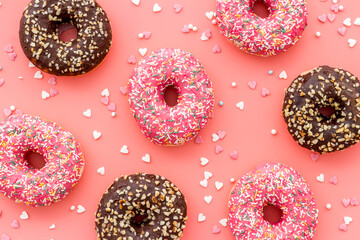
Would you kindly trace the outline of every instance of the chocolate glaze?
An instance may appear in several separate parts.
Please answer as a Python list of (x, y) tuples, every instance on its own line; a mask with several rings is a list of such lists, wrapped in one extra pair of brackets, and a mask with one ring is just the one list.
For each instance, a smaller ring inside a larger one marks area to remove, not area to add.
[[(112, 33), (109, 21), (105, 12), (95, 0), (32, 0), (25, 9), (22, 17), (20, 23), (19, 37), (22, 48), (26, 56), (32, 63), (45, 72), (56, 75), (71, 76), (83, 74), (95, 68), (104, 58), (108, 52), (112, 43)], [(77, 38), (65, 43), (59, 39), (58, 26), (63, 23), (70, 23), (78, 29)]]
[[(360, 86), (358, 78), (349, 72), (339, 68), (334, 68), (327, 66), (321, 66), (310, 71), (303, 73), (294, 80), (286, 92), (283, 104), (283, 117), (288, 126), (288, 130), (295, 140), (302, 146), (316, 152), (322, 153), (332, 152), (344, 149), (360, 141)], [(323, 116), (319, 110), (325, 107), (330, 107), (335, 111), (329, 116)]]
[(187, 207), (185, 199), (183, 195), (175, 185), (163, 177), (152, 174), (137, 173), (137, 174), (123, 176), (115, 180), (105, 193), (99, 203), (95, 221), (98, 239), (107, 240), (133, 240), (137, 239), (160, 240), (180, 239), (187, 220)]

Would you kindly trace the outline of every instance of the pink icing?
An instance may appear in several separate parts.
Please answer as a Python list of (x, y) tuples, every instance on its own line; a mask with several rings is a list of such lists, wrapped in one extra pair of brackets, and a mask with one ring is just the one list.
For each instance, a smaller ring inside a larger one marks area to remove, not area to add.
[[(71, 133), (63, 129), (52, 122), (43, 120), (38, 117), (22, 114), (17, 114), (9, 117), (4, 122), (0, 123), (0, 192), (16, 202), (20, 202), (33, 206), (45, 206), (58, 201), (67, 196), (79, 180), (83, 172), (84, 162), (83, 156), (78, 144)], [(42, 155), (46, 163), (44, 167), (40, 169), (33, 169), (24, 158), (28, 151), (36, 152)]]
[(217, 0), (216, 6), (217, 12), (217, 18), (221, 33), (231, 42), (237, 47), (248, 53), (261, 56), (272, 56), (284, 51), (298, 41), (307, 25), (307, 18), (308, 14), (306, 9), (305, 0), (264, 0), (269, 7), (270, 15), (266, 18), (262, 18), (254, 14), (252, 10), (255, 0)]
[[(214, 104), (214, 99), (212, 85), (203, 67), (194, 56), (179, 49), (171, 49), (167, 48), (153, 52), (150, 56), (140, 61), (138, 67), (134, 69), (133, 75), (129, 80), (128, 86), (130, 107), (135, 119), (143, 132), (151, 142), (162, 145), (166, 145), (170, 146), (183, 144), (196, 136), (212, 116)], [(178, 90), (178, 103), (173, 107), (168, 106), (164, 100), (163, 93), (166, 87), (172, 85)]]
[[(256, 170), (246, 174), (236, 183), (232, 190), (229, 202), (229, 226), (237, 240), (267, 239), (278, 240), (288, 239), (297, 240), (312, 240), (318, 220), (318, 211), (316, 208), (314, 198), (309, 186), (301, 176), (294, 170), (281, 164), (268, 163), (257, 167)], [(263, 207), (270, 204), (274, 205), (281, 209), (283, 214), (279, 223), (272, 224), (263, 218)]]

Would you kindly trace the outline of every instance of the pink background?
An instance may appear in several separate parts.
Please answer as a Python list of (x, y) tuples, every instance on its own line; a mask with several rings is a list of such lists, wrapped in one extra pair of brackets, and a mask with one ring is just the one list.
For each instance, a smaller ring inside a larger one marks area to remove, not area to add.
[[(353, 20), (359, 16), (360, 2), (352, 0), (340, 0), (345, 10), (337, 14), (334, 22), (321, 23), (317, 19), (318, 15), (331, 13), (331, 1), (308, 0), (309, 25), (300, 41), (286, 53), (270, 58), (255, 57), (237, 50), (220, 34), (218, 28), (205, 17), (205, 12), (215, 10), (215, 0), (143, 0), (137, 7), (128, 0), (99, 0), (111, 20), (113, 32), (113, 45), (109, 54), (98, 68), (88, 74), (78, 77), (57, 77), (57, 86), (47, 84), (50, 75), (44, 73), (44, 78), (40, 80), (33, 78), (37, 68), (30, 68), (19, 44), (18, 33), (20, 18), (28, 0), (3, 0), (0, 9), (0, 63), (2, 67), (0, 77), (5, 79), (4, 85), (0, 87), (0, 110), (14, 106), (24, 112), (52, 120), (72, 132), (80, 143), (85, 156), (86, 166), (83, 178), (71, 194), (61, 202), (42, 208), (31, 208), (0, 196), (0, 234), (5, 233), (16, 239), (97, 239), (94, 227), (94, 214), (101, 196), (116, 177), (139, 171), (163, 175), (175, 183), (187, 198), (189, 220), (182, 239), (234, 239), (229, 229), (220, 226), (219, 220), (227, 216), (227, 202), (232, 183), (228, 180), (233, 177), (237, 179), (260, 163), (269, 161), (285, 163), (300, 172), (310, 185), (315, 195), (320, 214), (315, 240), (358, 239), (360, 219), (360, 207), (344, 207), (340, 201), (344, 198), (360, 197), (358, 186), (360, 179), (360, 144), (342, 152), (324, 155), (314, 163), (310, 157), (310, 151), (300, 147), (292, 139), (280, 114), (285, 90), (293, 79), (302, 72), (323, 64), (341, 67), (360, 77), (359, 59), (360, 45), (350, 48), (347, 42), (349, 38), (360, 39), (360, 27), (354, 25), (348, 28), (345, 36), (338, 35), (337, 30), (348, 16)], [(150, 51), (165, 47), (181, 48), (194, 54), (205, 67), (213, 83), (216, 103), (214, 117), (200, 134), (204, 140), (203, 144), (188, 143), (183, 146), (170, 148), (153, 145), (143, 136), (130, 113), (127, 97), (120, 93), (119, 88), (125, 86), (134, 66), (127, 63), (128, 56), (134, 55), (138, 61), (141, 57), (137, 49), (146, 47)], [(110, 92), (110, 101), (116, 104), (117, 117), (113, 118), (110, 111), (100, 101), (102, 91), (107, 87)], [(13, 45), (18, 56), (13, 63), (2, 49), (9, 43)], [(214, 173), (206, 189), (199, 185), (205, 170)], [(48, 92), (53, 86), (60, 94), (44, 101), (41, 97), (42, 89)], [(347, 232), (340, 232), (337, 227), (344, 222), (343, 216), (353, 217)], [(214, 144), (210, 136), (220, 130), (226, 131), (226, 138)], [(181, 33), (182, 25), (191, 23), (199, 28), (198, 32)], [(209, 28), (214, 36), (208, 41), (200, 41), (200, 35)], [(80, 204), (86, 208), (86, 212), (80, 214), (70, 210), (70, 206)], [(138, 39), (138, 33), (151, 30), (152, 34), (150, 40)], [(184, 7), (181, 13), (175, 14), (173, 7), (174, 3), (181, 3)], [(235, 150), (239, 151), (239, 160), (229, 159), (229, 153)], [(19, 220), (21, 229), (13, 229), (9, 226), (14, 219)], [(25, 209), (31, 217), (27, 220), (20, 220), (19, 215)], [(95, 141), (92, 136), (93, 130), (102, 131), (102, 137)], [(152, 13), (153, 4), (158, 2), (162, 9), (160, 13)], [(127, 155), (120, 154), (120, 149), (125, 143), (131, 152)], [(215, 54), (211, 51), (216, 43), (221, 47), (223, 53)], [(140, 159), (147, 153), (151, 155), (151, 164), (145, 163)], [(224, 147), (224, 151), (216, 156), (214, 149), (216, 144)], [(206, 157), (211, 161), (204, 167), (200, 165), (200, 157)], [(218, 192), (215, 188), (215, 181), (223, 181), (224, 187)], [(271, 93), (268, 97), (261, 97), (262, 87), (269, 89)], [(278, 79), (282, 69), (290, 76), (287, 80)], [(197, 219), (199, 212), (207, 216), (204, 222), (198, 224)], [(257, 81), (257, 87), (252, 91), (247, 85), (248, 81)], [(93, 116), (89, 119), (81, 114), (90, 107)], [(337, 185), (330, 184), (327, 180), (336, 175), (339, 181)], [(325, 183), (318, 182), (315, 177), (322, 173), (325, 175)], [(213, 225), (219, 225), (222, 233), (212, 234)], [(246, 108), (242, 111), (234, 105), (243, 100)], [(212, 195), (214, 200), (208, 205), (202, 197)], [(103, 177), (95, 171), (104, 166), (106, 172)], [(333, 204), (331, 210), (324, 209), (327, 203)], [(279, 133), (274, 136), (269, 132), (275, 128)], [(317, 31), (321, 32), (321, 38), (314, 37)], [(237, 84), (236, 89), (230, 86), (234, 80)], [(275, 75), (269, 76), (268, 70), (273, 70)], [(219, 107), (218, 101), (223, 101), (225, 106)], [(57, 229), (48, 230), (53, 223)]]

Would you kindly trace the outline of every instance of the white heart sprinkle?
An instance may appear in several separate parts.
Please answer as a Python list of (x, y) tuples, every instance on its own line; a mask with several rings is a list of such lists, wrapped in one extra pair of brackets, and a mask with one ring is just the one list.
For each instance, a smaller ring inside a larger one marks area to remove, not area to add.
[(93, 132), (93, 136), (95, 140), (99, 139), (101, 137), (102, 133), (98, 131), (94, 130)]
[(90, 118), (91, 116), (91, 109), (87, 109), (87, 110), (83, 112), (83, 115), (86, 117)]
[(208, 182), (207, 179), (203, 179), (205, 180), (200, 181), (200, 185), (205, 188), (208, 186)]
[(139, 48), (139, 54), (140, 52), (141, 56), (145, 56), (145, 55), (147, 52), (147, 48)]
[(42, 71), (37, 71), (34, 76), (34, 78), (38, 79), (42, 79), (43, 77), (42, 73), (40, 72)]
[(343, 22), (344, 25), (350, 27), (351, 25), (351, 18), (346, 18)]
[(214, 16), (214, 12), (210, 11), (212, 12), (207, 12), (205, 13), (206, 17), (210, 20), (212, 20), (212, 19)]
[(212, 200), (212, 196), (205, 196), (204, 199), (207, 204), (210, 204)]
[(132, 0), (132, 3), (136, 5), (137, 6), (140, 4), (140, 0)]
[(51, 230), (56, 228), (55, 224), (52, 224), (49, 228), (50, 230), (51, 228)]
[(213, 176), (213, 174), (212, 173), (208, 171), (204, 171), (204, 178), (208, 180), (209, 178)]
[(201, 164), (203, 166), (204, 166), (208, 164), (209, 160), (207, 158), (203, 157), (200, 158)]
[(318, 180), (318, 181), (323, 183), (324, 181), (324, 174), (320, 174), (320, 175), (315, 178)]
[(357, 42), (357, 40), (353, 39), (349, 39), (348, 41), (349, 45), (351, 48), (355, 46)]
[(227, 225), (228, 219), (224, 218), (225, 219), (222, 219), (218, 222), (224, 227), (228, 226)]
[(216, 181), (215, 184), (216, 189), (219, 190), (223, 187), (223, 183), (221, 182)]
[(198, 216), (198, 222), (202, 222), (206, 220), (205, 214), (204, 216), (201, 212)]
[(108, 97), (109, 97), (110, 94), (108, 89), (106, 88), (101, 92), (101, 96)]
[(28, 213), (26, 211), (22, 211), (21, 216), (20, 214), (20, 219), (25, 220), (29, 219)]
[(148, 154), (144, 154), (146, 155), (142, 157), (142, 161), (149, 163), (150, 163), (150, 155)]
[(241, 110), (245, 109), (244, 108), (244, 103), (242, 100), (240, 103), (239, 101), (236, 105), (236, 107), (237, 107)]
[(77, 209), (77, 213), (81, 214), (82, 213), (86, 211), (84, 207), (82, 205), (78, 205)]
[(29, 68), (34, 68), (36, 66), (31, 62), (29, 62), (29, 66), (28, 64)]
[(352, 218), (350, 217), (346, 217), (345, 215), (344, 220), (345, 224), (347, 224), (347, 225), (351, 223), (352, 222)]
[(41, 96), (43, 100), (44, 98), (44, 100), (50, 97), (50, 94), (48, 92), (44, 91), (42, 91)]
[(360, 18), (356, 18), (354, 21), (354, 25), (359, 26), (360, 26)]
[(129, 153), (128, 146), (127, 145), (123, 145), (120, 151), (120, 152), (124, 154), (128, 154)]
[(217, 142), (220, 138), (217, 134), (212, 134), (212, 140), (213, 142)]
[(153, 7), (153, 12), (160, 12), (161, 10), (161, 8), (159, 4), (157, 3), (155, 3)]
[(103, 167), (99, 167), (101, 168), (97, 169), (97, 173), (101, 174), (102, 175), (106, 174), (105, 173), (105, 168)]
[(203, 33), (200, 39), (204, 41), (209, 40), (208, 36), (207, 38)]
[(283, 79), (287, 79), (288, 77), (286, 72), (284, 71), (282, 71), (279, 76), (279, 78)]

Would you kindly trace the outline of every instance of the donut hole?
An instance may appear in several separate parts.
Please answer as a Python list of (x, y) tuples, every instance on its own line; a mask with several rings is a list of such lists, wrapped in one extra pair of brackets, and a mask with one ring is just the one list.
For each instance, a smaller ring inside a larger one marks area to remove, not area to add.
[(148, 214), (146, 213), (137, 213), (132, 217), (131, 221), (131, 225), (140, 226), (148, 222)]
[(178, 89), (173, 85), (168, 85), (164, 90), (163, 95), (165, 102), (168, 106), (173, 107), (177, 105), (178, 104), (178, 100), (179, 96), (178, 93)]
[(282, 218), (283, 214), (282, 210), (278, 207), (274, 205), (270, 204), (269, 205), (265, 205), (263, 208), (263, 219), (267, 221), (272, 224), (275, 224), (280, 222)]
[(270, 14), (270, 8), (268, 4), (263, 0), (256, 0), (253, 2), (253, 6), (252, 9), (253, 13), (261, 18), (267, 18)]
[(38, 170), (44, 167), (46, 163), (43, 156), (42, 155), (38, 153), (33, 151), (30, 151), (25, 154), (25, 157), (24, 157), (30, 167), (34, 169), (38, 169)]
[(322, 117), (327, 119), (331, 117), (334, 113), (335, 115), (335, 108), (330, 106), (324, 106), (326, 107), (322, 107), (318, 108), (318, 110), (320, 114)]
[(73, 40), (77, 39), (78, 32), (77, 29), (72, 23), (68, 22), (62, 22), (58, 24), (57, 27), (58, 34), (60, 41), (65, 42), (69, 42)]

